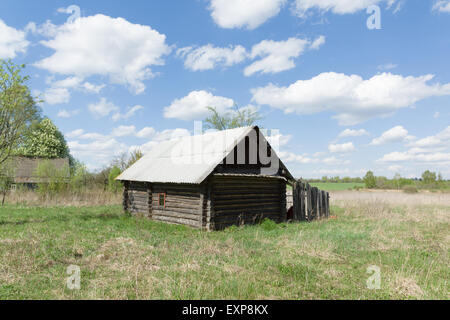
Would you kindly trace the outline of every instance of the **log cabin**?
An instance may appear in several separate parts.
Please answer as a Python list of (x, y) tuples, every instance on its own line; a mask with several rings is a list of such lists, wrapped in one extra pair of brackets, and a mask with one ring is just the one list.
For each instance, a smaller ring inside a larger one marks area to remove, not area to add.
[(159, 143), (152, 148), (147, 154), (116, 178), (123, 183), (123, 207), (125, 211), (145, 216), (153, 220), (185, 225), (206, 230), (220, 230), (232, 225), (252, 224), (257, 223), (266, 218), (279, 222), (286, 221), (286, 185), (292, 183), (294, 179), (258, 127), (253, 126), (184, 137)]

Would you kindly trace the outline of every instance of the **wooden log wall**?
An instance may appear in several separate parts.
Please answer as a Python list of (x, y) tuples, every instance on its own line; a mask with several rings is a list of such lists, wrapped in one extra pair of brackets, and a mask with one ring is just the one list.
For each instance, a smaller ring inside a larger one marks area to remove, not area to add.
[(297, 221), (312, 221), (312, 220), (328, 218), (330, 214), (329, 200), (330, 196), (328, 192), (320, 190), (316, 187), (312, 187), (307, 183), (305, 183), (299, 180), (293, 184), (293, 192), (294, 210), (293, 219)]
[(254, 224), (259, 222), (266, 218), (279, 222), (284, 221), (286, 217), (286, 181), (281, 179), (262, 177), (252, 177), (214, 176), (210, 185), (210, 207), (211, 211), (210, 226), (210, 230), (219, 230), (232, 225)]
[(149, 206), (149, 191), (148, 184), (144, 182), (125, 182), (124, 193), (124, 209), (129, 212), (133, 214), (142, 214), (148, 217), (150, 213)]
[[(201, 185), (181, 184), (160, 184), (156, 183), (152, 185), (152, 219), (154, 220), (177, 224), (187, 225), (192, 227), (201, 228), (204, 226), (203, 215), (203, 210), (205, 199)], [(165, 206), (159, 206), (159, 194), (166, 194), (165, 202)]]

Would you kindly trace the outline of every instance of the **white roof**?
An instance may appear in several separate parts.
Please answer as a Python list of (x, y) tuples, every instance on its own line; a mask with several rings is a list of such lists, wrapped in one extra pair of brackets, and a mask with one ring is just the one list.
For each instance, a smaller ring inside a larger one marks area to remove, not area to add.
[(171, 183), (184, 183), (199, 184), (210, 175), (217, 165), (221, 163), (228, 154), (233, 151), (234, 147), (256, 127), (245, 127), (240, 128), (207, 133), (202, 135), (188, 136), (173, 140), (165, 141), (157, 144), (144, 156), (133, 165), (116, 178), (118, 180), (148, 182)]

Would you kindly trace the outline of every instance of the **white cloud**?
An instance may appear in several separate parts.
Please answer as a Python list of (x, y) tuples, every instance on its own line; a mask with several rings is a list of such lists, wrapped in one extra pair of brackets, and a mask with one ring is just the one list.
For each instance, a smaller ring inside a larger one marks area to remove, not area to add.
[(118, 156), (122, 153), (127, 151), (128, 149), (125, 143), (120, 142), (115, 139), (111, 138), (106, 140), (95, 140), (91, 142), (85, 143), (81, 143), (78, 141), (68, 141), (68, 146), (70, 149), (73, 156), (78, 159), (84, 162), (91, 168), (97, 169), (111, 162), (113, 158)]
[(167, 118), (174, 118), (184, 120), (204, 119), (209, 113), (207, 106), (214, 107), (221, 113), (226, 111), (234, 105), (234, 101), (231, 99), (219, 96), (215, 96), (209, 92), (201, 90), (202, 91), (192, 91), (186, 96), (180, 99), (175, 99), (170, 106), (164, 108), (164, 116)]
[[(250, 57), (254, 59), (261, 56), (261, 59), (252, 63), (252, 64), (246, 67), (244, 71), (245, 76), (250, 76), (257, 72), (266, 73), (276, 73), (294, 68), (295, 66), (294, 59), (300, 56), (312, 43), (306, 39), (290, 38), (288, 40), (282, 41), (264, 40), (252, 47)], [(314, 45), (317, 49), (320, 44), (319, 44)]]
[[(160, 132), (154, 132), (154, 134), (152, 134), (152, 140), (149, 141), (141, 145), (135, 145), (130, 147), (130, 150), (134, 150), (138, 149), (141, 150), (145, 155), (145, 153), (150, 151), (153, 147), (162, 141), (170, 140), (175, 139), (182, 137), (189, 136), (190, 134), (189, 130), (185, 129), (178, 128), (176, 129), (167, 129)], [(151, 129), (147, 132), (150, 134)]]
[(324, 44), (326, 39), (324, 35), (320, 36), (311, 43), (310, 48), (312, 50), (317, 50)]
[(140, 130), (140, 131), (136, 133), (136, 136), (140, 138), (149, 138), (154, 136), (156, 132), (154, 128), (150, 127), (146, 127)]
[(79, 18), (74, 23), (68, 23), (58, 26), (53, 37), (49, 40), (40, 42), (55, 51), (53, 55), (37, 62), (36, 66), (47, 70), (53, 73), (83, 77), (94, 75), (108, 76), (112, 83), (127, 85), (136, 94), (142, 93), (145, 89), (143, 81), (153, 76), (150, 66), (164, 65), (163, 57), (172, 51), (165, 41), (166, 37), (148, 26), (131, 23), (122, 18), (112, 18), (108, 16), (98, 14), (93, 16)]
[(64, 135), (68, 138), (74, 138), (80, 136), (84, 133), (84, 130), (82, 129), (77, 129), (75, 130), (70, 132)]
[(80, 110), (78, 109), (70, 111), (63, 109), (58, 112), (57, 117), (62, 118), (69, 118), (75, 115), (79, 114)]
[(394, 69), (398, 67), (398, 65), (396, 64), (391, 63), (387, 63), (387, 64), (378, 65), (378, 67), (376, 67), (380, 70), (386, 71)]
[(286, 163), (298, 163), (303, 164), (312, 163), (313, 161), (314, 160), (310, 158), (305, 155), (298, 155), (290, 152), (286, 152), (280, 151), (278, 154), (281, 160)]
[(104, 117), (115, 111), (119, 110), (119, 107), (118, 107), (111, 102), (108, 102), (105, 97), (104, 99), (103, 96), (98, 103), (88, 104), (88, 108), (91, 113), (97, 117)]
[(133, 125), (129, 126), (120, 126), (116, 128), (113, 129), (111, 133), (112, 136), (117, 137), (134, 136), (136, 133), (136, 127)]
[(376, 161), (378, 162), (388, 163), (399, 162), (407, 162), (411, 164), (426, 164), (433, 165), (435, 168), (438, 167), (448, 168), (450, 164), (450, 126), (435, 135), (430, 136), (417, 140), (412, 141), (407, 145), (411, 148), (407, 151), (401, 152), (397, 151), (386, 154), (381, 158)]
[(372, 140), (371, 145), (380, 145), (389, 143), (400, 142), (411, 140), (415, 137), (408, 135), (408, 132), (404, 127), (400, 126), (396, 126), (386, 131), (379, 137)]
[(273, 84), (252, 90), (252, 101), (262, 105), (268, 105), (282, 110), (286, 113), (311, 114), (327, 111), (334, 111), (338, 120), (341, 125), (354, 125), (376, 117), (383, 117), (391, 115), (398, 109), (409, 107), (419, 101), (430, 97), (450, 95), (450, 83), (442, 85), (438, 83), (434, 84), (428, 84), (433, 79), (433, 75), (428, 75), (416, 77), (410, 76), (406, 77), (389, 73), (378, 74), (367, 80), (358, 75), (348, 75), (331, 72), (321, 74), (308, 80), (300, 80), (287, 87), (280, 87)]
[(26, 33), (22, 31), (16, 29), (7, 25), (6, 25), (4, 21), (0, 19), (0, 59), (12, 59), (16, 57), (18, 53), (25, 53), (29, 45), (29, 41), (26, 40)]
[(140, 105), (136, 105), (128, 109), (128, 110), (126, 113), (122, 114), (118, 112), (113, 115), (112, 118), (113, 121), (118, 121), (122, 119), (128, 119), (136, 114), (137, 111), (144, 109), (144, 107)]
[(258, 27), (269, 19), (277, 15), (284, 4), (287, 0), (211, 0), (209, 9), (210, 9), (212, 17), (216, 24), (223, 28), (241, 28), (254, 29)]
[(450, 13), (450, 0), (438, 0), (440, 1), (436, 1), (432, 8), (432, 10), (442, 12)]
[(65, 103), (69, 103), (71, 95), (71, 90), (79, 90), (90, 93), (99, 93), (104, 86), (105, 85), (94, 85), (88, 82), (83, 82), (83, 78), (75, 76), (71, 77), (68, 77), (61, 80), (55, 81), (53, 77), (51, 77), (45, 82), (51, 86), (44, 92), (44, 100), (47, 104), (51, 105)]
[(351, 137), (355, 137), (367, 135), (370, 134), (364, 129), (355, 130), (353, 129), (346, 129), (340, 133), (338, 137), (340, 138)]
[(303, 18), (310, 14), (312, 10), (316, 10), (322, 13), (330, 11), (335, 14), (351, 14), (362, 10), (366, 10), (371, 5), (383, 3), (387, 3), (388, 7), (392, 6), (397, 0), (295, 0), (294, 11), (298, 16)]
[(450, 163), (450, 153), (441, 153), (441, 152), (429, 154), (415, 154), (408, 152), (393, 152), (383, 156), (382, 158), (376, 161), (383, 162), (403, 162), (407, 161), (412, 162), (431, 163), (435, 162), (442, 163)]
[(350, 164), (350, 160), (340, 159), (333, 156), (331, 157), (324, 158), (324, 159), (320, 161), (328, 165), (345, 165)]
[(347, 142), (349, 143), (337, 144), (329, 144), (328, 149), (331, 153), (346, 153), (350, 152), (355, 151), (355, 147), (353, 143), (351, 142)]
[(40, 35), (46, 37), (53, 37), (57, 34), (58, 26), (53, 24), (50, 20), (47, 20), (46, 22), (40, 25), (38, 25), (34, 22), (29, 22), (26, 26), (25, 28), (25, 32), (29, 32), (36, 35)]
[(431, 148), (442, 147), (449, 148), (450, 150), (450, 126), (449, 126), (441, 132), (435, 135), (420, 139), (410, 143), (411, 148), (412, 147), (421, 148)]
[[(288, 144), (291, 139), (292, 139), (292, 135), (284, 135), (280, 133), (272, 135), (266, 135), (266, 138), (270, 145), (274, 146), (272, 147), (279, 146), (277, 147), (282, 147)], [(276, 150), (277, 153), (280, 150)]]
[(60, 104), (67, 103), (70, 101), (70, 97), (71, 97), (69, 90), (66, 88), (55, 87), (51, 87), (44, 92), (43, 97), (44, 102), (45, 102), (50, 105)]
[(211, 70), (218, 66), (228, 67), (241, 62), (246, 59), (247, 55), (246, 49), (240, 45), (221, 48), (210, 44), (196, 48), (188, 47), (180, 49), (176, 52), (179, 57), (185, 58), (185, 68), (194, 71)]

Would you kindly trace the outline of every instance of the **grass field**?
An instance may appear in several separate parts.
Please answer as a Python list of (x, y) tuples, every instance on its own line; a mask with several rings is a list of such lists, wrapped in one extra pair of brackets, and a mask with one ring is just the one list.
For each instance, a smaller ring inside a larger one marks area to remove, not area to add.
[(366, 184), (362, 183), (342, 183), (322, 182), (317, 182), (315, 183), (310, 183), (311, 186), (319, 188), (320, 190), (331, 191), (341, 191), (346, 190), (353, 189), (356, 187), (364, 188)]
[[(339, 192), (332, 194), (332, 219), (308, 223), (280, 224), (264, 223), (258, 226), (234, 227), (221, 232), (203, 232), (180, 226), (163, 224), (123, 215), (119, 206), (38, 208), (9, 205), (0, 209), (0, 299), (229, 299), (445, 299), (449, 299), (449, 239), (450, 196), (433, 194), (416, 196), (403, 194), (387, 197), (380, 193)], [(81, 268), (81, 290), (71, 290), (66, 288), (67, 268), (71, 264)], [(381, 286), (379, 290), (371, 290), (366, 287), (367, 267), (377, 265), (381, 271)]]

